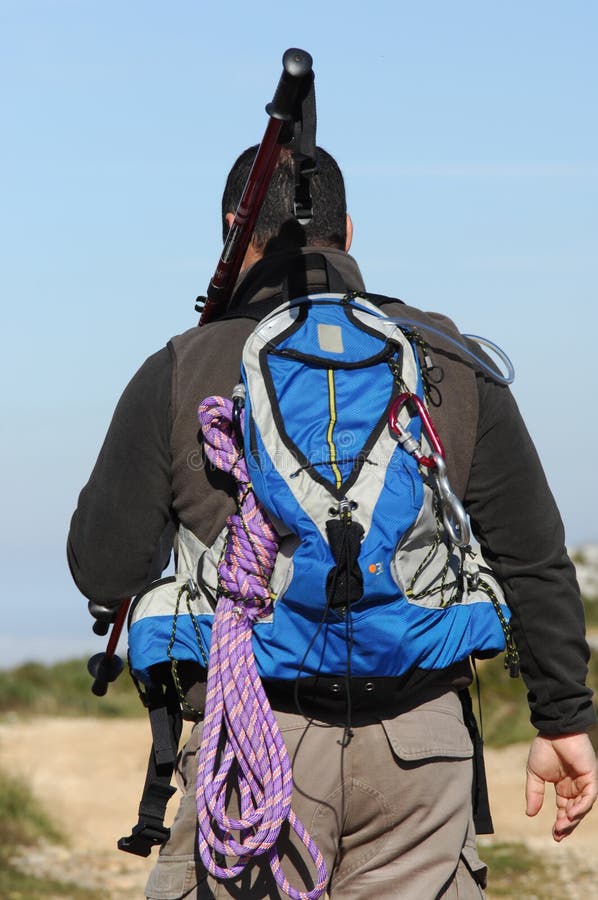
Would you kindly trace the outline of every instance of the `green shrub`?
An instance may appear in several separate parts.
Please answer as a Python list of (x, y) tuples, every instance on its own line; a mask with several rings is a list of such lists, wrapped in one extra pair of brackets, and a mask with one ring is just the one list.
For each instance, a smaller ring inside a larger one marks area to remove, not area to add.
[[(474, 707), (480, 720), (479, 709), (481, 705), (482, 730), (485, 744), (489, 746), (502, 747), (513, 743), (531, 740), (535, 733), (529, 721), (529, 710), (526, 697), (527, 693), (522, 678), (511, 678), (504, 666), (503, 655), (493, 659), (476, 662), (477, 682), (472, 688)], [(477, 689), (480, 693), (478, 702)]]
[(584, 596), (584, 604), (587, 629), (594, 629), (598, 628), (598, 596), (590, 597)]
[(16, 858), (23, 849), (34, 846), (41, 840), (53, 843), (65, 841), (64, 836), (47, 814), (36, 801), (25, 783), (19, 779), (11, 777), (0, 770), (0, 897), (12, 900), (26, 900), (61, 897), (65, 900), (99, 900), (103, 895), (99, 892), (81, 888), (75, 885), (46, 878), (38, 878), (20, 871), (15, 864)]
[[(536, 733), (530, 723), (526, 689), (522, 677), (512, 679), (504, 668), (504, 660), (502, 654), (494, 659), (477, 663), (481, 697), (482, 717), (484, 741), (489, 746), (502, 747), (513, 743), (531, 740)], [(595, 707), (598, 712), (598, 654), (594, 653), (590, 659), (588, 683), (595, 693), (594, 700)], [(590, 735), (598, 748), (598, 729)], [(472, 690), (474, 697), (474, 706), (477, 705), (475, 686)]]
[(98, 697), (91, 693), (92, 679), (88, 672), (86, 658), (48, 665), (34, 662), (24, 664), (9, 671), (0, 671), (0, 713), (12, 712), (50, 715), (87, 716), (135, 716), (146, 714), (126, 668), (115, 682), (111, 683), (105, 697)]
[(46, 838), (53, 842), (64, 842), (64, 837), (47, 814), (36, 802), (27, 786), (22, 780), (9, 776), (0, 769), (0, 853), (5, 846), (23, 845), (30, 846), (40, 838)]
[(487, 896), (488, 900), (496, 898), (533, 898), (537, 900), (560, 900), (569, 896), (569, 883), (556, 866), (547, 863), (540, 854), (534, 852), (524, 845), (517, 843), (487, 843), (479, 847), (480, 856), (489, 868)]

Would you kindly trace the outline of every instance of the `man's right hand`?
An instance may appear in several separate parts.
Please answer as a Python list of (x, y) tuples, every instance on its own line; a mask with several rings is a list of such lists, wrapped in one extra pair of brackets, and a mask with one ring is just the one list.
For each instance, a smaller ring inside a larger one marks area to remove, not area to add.
[(550, 781), (555, 787), (557, 812), (552, 831), (554, 840), (559, 842), (573, 831), (582, 819), (591, 809), (598, 795), (598, 781), (595, 751), (586, 733), (551, 736), (538, 735), (532, 743), (528, 759), (526, 788), (527, 816), (535, 816), (543, 806), (545, 783)]

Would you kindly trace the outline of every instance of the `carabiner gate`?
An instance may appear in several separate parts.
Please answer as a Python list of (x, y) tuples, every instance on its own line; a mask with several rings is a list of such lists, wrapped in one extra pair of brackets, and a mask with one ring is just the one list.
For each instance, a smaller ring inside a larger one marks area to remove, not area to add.
[[(415, 393), (403, 392), (393, 402), (389, 411), (389, 426), (405, 450), (415, 457), (418, 463), (428, 468), (435, 468), (434, 453), (444, 458), (445, 453), (444, 448), (427, 410), (423, 402)], [(419, 444), (407, 429), (403, 429), (399, 422), (399, 415), (404, 405), (409, 402), (413, 403), (424, 428), (433, 452), (432, 456), (427, 456), (422, 453)]]
[(462, 504), (451, 489), (446, 472), (446, 464), (444, 458), (437, 454), (433, 454), (435, 468), (431, 475), (434, 480), (436, 489), (440, 500), (441, 511), (444, 525), (451, 542), (458, 547), (464, 548), (469, 546), (471, 539), (471, 533), (467, 515)]
[[(451, 542), (458, 547), (463, 548), (469, 546), (471, 535), (468, 519), (463, 506), (451, 489), (447, 474), (444, 448), (423, 401), (413, 393), (403, 392), (393, 402), (389, 411), (389, 428), (393, 431), (402, 447), (415, 458), (418, 463), (431, 470), (430, 474), (439, 499), (444, 526)], [(408, 430), (403, 428), (399, 422), (399, 415), (404, 405), (410, 401), (415, 406), (427, 438), (432, 448), (432, 453), (429, 457), (423, 454), (419, 443)]]

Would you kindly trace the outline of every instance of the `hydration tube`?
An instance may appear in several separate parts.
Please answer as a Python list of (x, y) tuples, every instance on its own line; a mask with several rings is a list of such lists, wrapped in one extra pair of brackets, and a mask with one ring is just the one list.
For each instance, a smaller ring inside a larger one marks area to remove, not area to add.
[(469, 347), (443, 331), (427, 324), (413, 320), (398, 318), (390, 318), (386, 320), (400, 326), (415, 327), (434, 334), (449, 342), (473, 360), (482, 370), (499, 383), (509, 385), (513, 383), (515, 376), (514, 366), (506, 353), (497, 345), (488, 339), (472, 334), (463, 334), (464, 337), (491, 350), (504, 364), (506, 371), (505, 375), (488, 364)]
[(470, 350), (465, 350), (471, 354), (473, 359), (492, 377), (496, 380), (506, 385), (513, 384), (515, 377), (515, 369), (508, 355), (500, 347), (490, 340), (477, 335), (469, 334), (463, 334), (464, 337), (490, 350), (499, 358), (506, 368), (507, 374), (503, 375), (492, 368)]

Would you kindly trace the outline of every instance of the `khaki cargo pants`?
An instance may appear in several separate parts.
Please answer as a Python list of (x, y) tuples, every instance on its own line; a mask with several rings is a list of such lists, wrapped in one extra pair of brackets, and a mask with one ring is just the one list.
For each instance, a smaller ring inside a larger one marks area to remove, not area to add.
[[(486, 868), (477, 855), (471, 816), (472, 747), (457, 695), (451, 692), (407, 712), (355, 718), (349, 746), (342, 747), (343, 726), (286, 712), (275, 713), (293, 764), (294, 788), (292, 806), (319, 847), (327, 863), (329, 875), (328, 895), (331, 900), (468, 900), (484, 898)], [(257, 900), (281, 897), (265, 861), (253, 863), (239, 879), (218, 882), (206, 873), (196, 851), (195, 792), (196, 755), (202, 728), (196, 725), (180, 759), (179, 777), (184, 793), (171, 833), (148, 880), (145, 893), (150, 900), (220, 900), (226, 898)], [(283, 831), (278, 847), (284, 870), (294, 888), (305, 890), (312, 887), (313, 867), (302, 846)]]

